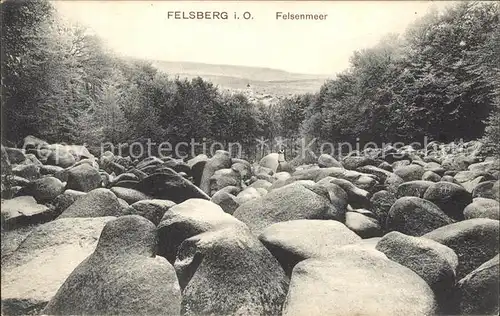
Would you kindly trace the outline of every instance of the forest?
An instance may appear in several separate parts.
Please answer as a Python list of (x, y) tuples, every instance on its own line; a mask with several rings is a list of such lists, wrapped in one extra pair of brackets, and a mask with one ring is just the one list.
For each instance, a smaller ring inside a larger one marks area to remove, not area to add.
[(258, 138), (273, 139), (278, 136), (293, 139), (307, 137), (332, 142), (419, 142), (423, 137), (442, 142), (479, 139), (490, 145), (488, 150), (497, 151), (500, 140), (500, 4), (493, 2), (461, 2), (441, 12), (431, 11), (407, 28), (403, 34), (388, 34), (375, 47), (353, 52), (349, 68), (327, 80), (317, 93), (292, 96), (273, 106), (250, 102), (244, 95), (224, 92), (201, 78), (186, 80), (158, 71), (148, 61), (128, 59), (118, 56), (99, 38), (83, 27), (64, 20), (47, 0), (7, 1), (1, 3), (2, 35), (2, 144), (18, 144), (26, 135), (33, 135), (51, 142), (85, 144), (91, 149), (104, 142), (121, 143), (151, 140), (155, 142), (168, 141), (174, 143), (195, 139), (210, 142), (240, 142), (250, 156)]

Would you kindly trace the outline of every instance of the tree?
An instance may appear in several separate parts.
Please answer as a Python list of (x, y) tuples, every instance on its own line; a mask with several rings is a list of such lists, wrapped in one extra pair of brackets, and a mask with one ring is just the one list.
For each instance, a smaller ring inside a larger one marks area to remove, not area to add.
[(382, 39), (380, 43), (372, 48), (354, 52), (349, 68), (324, 84), (313, 101), (306, 108), (302, 130), (304, 134), (330, 141), (373, 141), (377, 142), (398, 141), (408, 142), (422, 140), (426, 136), (434, 140), (447, 141), (462, 138), (467, 140), (480, 138), (484, 131), (486, 118), (498, 102), (499, 59), (499, 5), (495, 3), (462, 2), (449, 8), (441, 14), (433, 10), (407, 29), (403, 36), (390, 35)]

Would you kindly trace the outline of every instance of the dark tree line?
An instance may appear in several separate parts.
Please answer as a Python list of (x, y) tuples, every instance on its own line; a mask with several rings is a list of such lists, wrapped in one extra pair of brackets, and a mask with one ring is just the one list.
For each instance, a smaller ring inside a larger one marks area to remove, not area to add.
[(405, 142), (420, 141), (426, 136), (431, 140), (450, 141), (462, 138), (466, 140), (481, 138), (486, 129), (487, 140), (498, 143), (500, 72), (500, 14), (498, 3), (462, 2), (445, 10), (442, 14), (431, 12), (409, 27), (403, 35), (389, 35), (373, 48), (354, 52), (350, 68), (337, 75), (335, 79), (325, 83), (318, 93), (287, 100), (282, 103), (283, 132), (314, 136), (326, 141), (346, 141)]
[(389, 35), (373, 48), (354, 52), (349, 68), (324, 84), (318, 93), (294, 96), (272, 107), (251, 103), (244, 95), (223, 93), (214, 85), (199, 78), (188, 80), (171, 77), (144, 61), (118, 58), (104, 46), (100, 39), (81, 27), (62, 20), (47, 0), (8, 0), (1, 3), (2, 27), (2, 139), (18, 143), (26, 135), (35, 135), (51, 142), (85, 143), (92, 147), (105, 142), (115, 143), (151, 140), (155, 142), (169, 141), (173, 143), (194, 139), (209, 142), (240, 142), (247, 148), (255, 148), (257, 138), (273, 139), (279, 136), (294, 139), (304, 136), (317, 138), (331, 142), (341, 141), (412, 142), (426, 136), (434, 140), (449, 141), (459, 138), (473, 139), (482, 137), (485, 131), (488, 141), (499, 141), (500, 32), (499, 7), (497, 3), (480, 3), (464, 2), (452, 7), (442, 14), (431, 12), (407, 29), (404, 35)]
[(174, 144), (180, 141), (189, 141), (193, 138), (198, 141), (241, 142), (246, 145), (251, 145), (256, 137), (261, 136), (266, 128), (266, 108), (249, 102), (246, 97), (236, 94), (223, 94), (212, 84), (199, 78), (189, 80), (170, 77), (155, 68), (145, 61), (120, 59), (109, 52), (97, 37), (88, 33), (84, 28), (64, 22), (47, 0), (10, 1), (1, 3), (2, 21), (2, 87), (3, 139), (15, 142), (30, 134), (43, 138), (51, 142), (74, 142), (97, 146), (103, 142), (123, 143), (149, 139), (154, 142), (169, 141)]

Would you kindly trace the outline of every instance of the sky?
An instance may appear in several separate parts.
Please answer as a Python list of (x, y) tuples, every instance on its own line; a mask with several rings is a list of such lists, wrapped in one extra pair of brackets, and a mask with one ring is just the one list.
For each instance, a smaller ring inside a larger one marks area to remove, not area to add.
[[(60, 0), (52, 2), (60, 14), (69, 20), (87, 27), (101, 37), (110, 49), (121, 55), (154, 60), (183, 61), (275, 68), (291, 72), (315, 74), (334, 74), (348, 67), (353, 51), (373, 46), (387, 33), (402, 33), (408, 25), (426, 13), (432, 7), (441, 10), (451, 2), (417, 1), (331, 1), (326, 2), (298, 1), (206, 1), (68, 1)], [(229, 20), (185, 20), (168, 18), (169, 11), (213, 11), (225, 11), (229, 13)], [(307, 13), (327, 14), (326, 20), (306, 21), (276, 19), (276, 12)], [(253, 18), (246, 20), (242, 17), (244, 12), (249, 12)], [(234, 19), (235, 12), (241, 19)]]

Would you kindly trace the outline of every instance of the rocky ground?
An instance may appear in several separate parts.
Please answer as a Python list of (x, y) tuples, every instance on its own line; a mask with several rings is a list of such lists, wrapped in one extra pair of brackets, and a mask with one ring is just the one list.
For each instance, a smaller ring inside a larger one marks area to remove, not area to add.
[(467, 142), (461, 152), (455, 152), (450, 144), (431, 143), (425, 148), (387, 148), (353, 153), (340, 159), (324, 154), (318, 157), (314, 153), (279, 164), (277, 154), (270, 154), (253, 164), (220, 150), (212, 157), (201, 155), (187, 161), (150, 157), (139, 161), (107, 152), (96, 158), (83, 147), (50, 144), (29, 135), (24, 141), (23, 149), (2, 147), (2, 197), (2, 226), (2, 272), (1, 287), (2, 315), (36, 314), (223, 315), (431, 315), (439, 314), (497, 315), (499, 311), (499, 161), (493, 157), (482, 157), (480, 142)]

